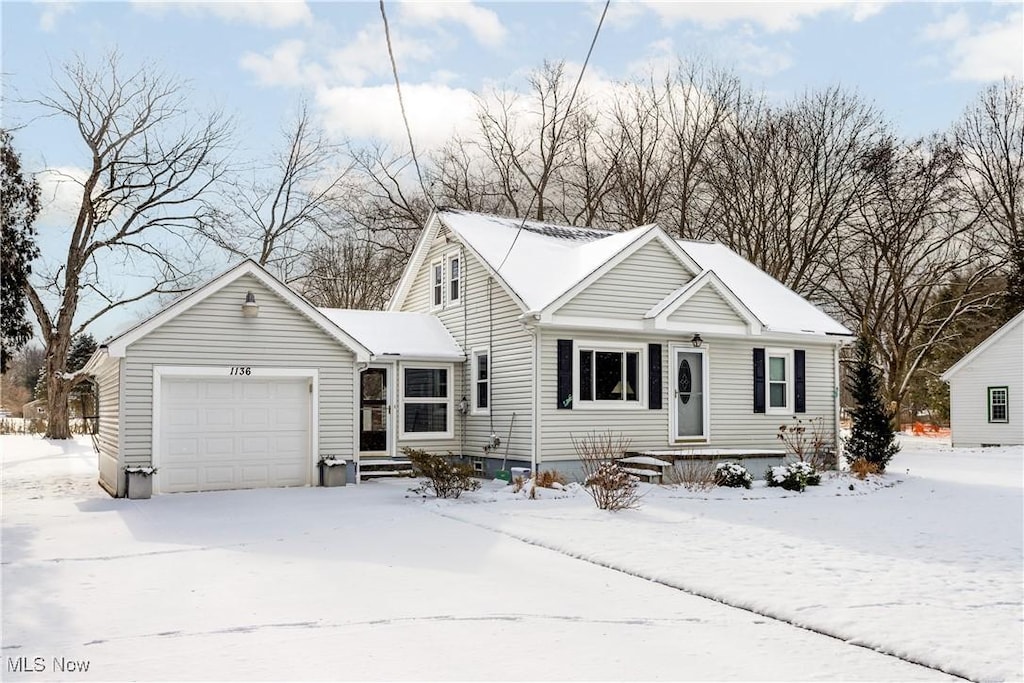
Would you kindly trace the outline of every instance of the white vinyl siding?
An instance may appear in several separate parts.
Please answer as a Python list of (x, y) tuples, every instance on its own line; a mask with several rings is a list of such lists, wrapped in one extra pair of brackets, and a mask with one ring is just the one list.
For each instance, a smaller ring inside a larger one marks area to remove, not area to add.
[[(976, 447), (983, 444), (1014, 445), (1024, 444), (1024, 362), (1024, 322), (1019, 322), (950, 377), (950, 399), (952, 443), (956, 447)], [(1007, 422), (989, 422), (989, 387), (1007, 387)]]
[(701, 322), (719, 325), (746, 326), (746, 322), (714, 288), (709, 286), (704, 286), (686, 301), (668, 317), (668, 321), (680, 323)]
[(98, 465), (100, 481), (112, 491), (123, 491), (124, 485), (118, 481), (122, 479), (120, 453), (120, 393), (121, 359), (107, 357), (95, 375), (98, 397), (97, 403), (98, 425), (97, 441), (99, 446)]
[(665, 246), (657, 241), (652, 241), (640, 248), (556, 311), (556, 315), (589, 318), (627, 319), (632, 320), (641, 318), (654, 306), (675, 290), (691, 280), (693, 276)]
[[(834, 394), (835, 390), (833, 348), (831, 344), (800, 344), (806, 353), (806, 414), (757, 414), (753, 412), (753, 378), (752, 349), (759, 345), (752, 340), (733, 340), (705, 336), (703, 350), (707, 355), (710, 432), (707, 445), (711, 447), (734, 448), (778, 449), (777, 429), (795, 416), (805, 420), (822, 417), (828, 433), (833, 433), (835, 427)], [(588, 340), (604, 339), (610, 342), (654, 343), (662, 346), (662, 410), (625, 410), (609, 412), (574, 408), (570, 410), (557, 409), (557, 339), (574, 339), (571, 331), (544, 330), (542, 339), (541, 360), (543, 376), (541, 391), (541, 462), (576, 458), (571, 440), (592, 432), (616, 432), (629, 439), (631, 449), (662, 449), (682, 446), (670, 441), (670, 410), (674, 409), (674, 397), (670, 390), (670, 348), (675, 345), (691, 348), (688, 337), (623, 336), (618, 334), (597, 335), (591, 331), (575, 333), (576, 338)], [(646, 374), (647, 361), (645, 351), (644, 368)]]
[[(522, 311), (499, 284), (492, 279), (482, 264), (465, 248), (459, 252), (462, 284), (462, 305), (434, 312), (467, 355), (474, 348), (489, 348), (491, 362), (490, 413), (456, 416), (455, 437), (448, 442), (402, 439), (398, 445), (424, 448), (433, 452), (465, 452), (468, 456), (481, 457), (492, 432), (501, 438), (500, 454), (504, 457), (507, 446), (508, 460), (530, 461), (532, 445), (532, 361), (533, 339), (518, 320)], [(430, 293), (429, 264), (453, 253), (452, 244), (445, 239), (450, 235), (445, 227), (439, 225), (439, 233), (432, 242), (400, 311), (430, 312)], [(454, 371), (455, 402), (472, 398), (472, 373), (468, 358), (466, 363), (456, 364)]]
[[(319, 456), (335, 455), (347, 458), (355, 457), (354, 358), (350, 351), (253, 277), (246, 274), (129, 346), (124, 361), (124, 391), (122, 448), (126, 465), (149, 465), (152, 447), (153, 365), (208, 366), (225, 369), (235, 366), (274, 368), (300, 367), (317, 369), (319, 374)], [(249, 290), (253, 292), (260, 307), (259, 317), (248, 319), (241, 317), (240, 306)]]

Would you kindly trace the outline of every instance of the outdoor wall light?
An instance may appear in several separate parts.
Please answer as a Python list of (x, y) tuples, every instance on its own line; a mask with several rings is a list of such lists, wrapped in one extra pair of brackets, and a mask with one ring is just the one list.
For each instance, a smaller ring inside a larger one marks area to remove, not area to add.
[(698, 348), (702, 346), (703, 340), (698, 332), (691, 338), (691, 343), (694, 348)]
[(254, 318), (258, 316), (259, 312), (259, 306), (256, 302), (254, 294), (250, 291), (246, 295), (245, 302), (242, 304), (241, 309), (243, 317), (250, 318)]

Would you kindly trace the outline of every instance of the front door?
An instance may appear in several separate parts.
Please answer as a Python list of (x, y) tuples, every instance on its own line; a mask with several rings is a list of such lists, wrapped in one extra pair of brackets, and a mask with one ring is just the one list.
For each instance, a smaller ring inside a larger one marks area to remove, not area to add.
[(360, 434), (359, 449), (361, 453), (387, 454), (388, 450), (388, 403), (387, 368), (371, 367), (361, 372), (360, 379)]
[(675, 398), (675, 435), (677, 440), (698, 440), (706, 438), (706, 383), (703, 350), (675, 349), (673, 369), (674, 379), (673, 393)]

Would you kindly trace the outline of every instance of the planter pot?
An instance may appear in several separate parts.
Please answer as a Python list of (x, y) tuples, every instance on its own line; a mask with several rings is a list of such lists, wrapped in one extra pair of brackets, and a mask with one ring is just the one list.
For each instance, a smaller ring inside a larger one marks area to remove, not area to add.
[(147, 499), (151, 498), (152, 492), (152, 474), (148, 474), (135, 472), (127, 472), (127, 485), (126, 494), (129, 499)]
[(347, 482), (347, 467), (344, 465), (337, 465), (335, 466), (322, 466), (322, 476), (323, 486), (328, 487), (345, 486)]

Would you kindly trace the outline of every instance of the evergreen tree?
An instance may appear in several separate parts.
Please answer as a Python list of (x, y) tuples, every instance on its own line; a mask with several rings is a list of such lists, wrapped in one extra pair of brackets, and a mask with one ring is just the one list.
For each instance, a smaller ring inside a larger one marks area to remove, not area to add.
[(33, 223), (40, 210), (40, 187), (35, 179), (23, 173), (20, 158), (11, 144), (11, 136), (8, 131), (0, 129), (0, 217), (2, 221), (2, 244), (0, 264), (0, 372), (6, 371), (10, 359), (32, 336), (32, 326), (27, 316), (27, 299), (24, 291), (31, 268), (31, 261), (38, 256)]
[(849, 388), (856, 404), (852, 412), (853, 423), (851, 435), (845, 442), (847, 462), (863, 459), (873, 463), (882, 471), (899, 450), (891, 420), (892, 417), (884, 407), (880, 396), (881, 380), (871, 362), (870, 346), (866, 339), (862, 338), (857, 343), (857, 356)]

